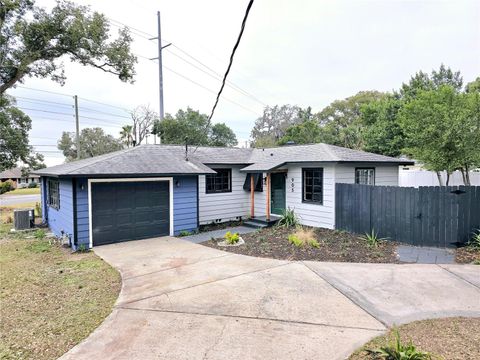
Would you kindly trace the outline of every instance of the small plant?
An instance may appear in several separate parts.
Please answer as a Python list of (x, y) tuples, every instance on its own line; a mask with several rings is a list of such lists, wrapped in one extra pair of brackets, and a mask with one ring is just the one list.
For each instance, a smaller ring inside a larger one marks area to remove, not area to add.
[(468, 241), (468, 246), (473, 249), (476, 250), (480, 251), (480, 229), (477, 229), (473, 234), (473, 236), (469, 242)]
[(38, 240), (43, 240), (46, 236), (46, 231), (43, 229), (37, 229), (34, 233), (34, 237)]
[(28, 188), (37, 188), (38, 185), (37, 182), (31, 182), (30, 184), (29, 182)]
[(298, 236), (294, 234), (290, 234), (288, 237), (288, 241), (293, 245), (297, 247), (302, 247), (304, 246), (304, 242), (298, 238)]
[(190, 231), (186, 230), (182, 230), (181, 232), (180, 230), (179, 236), (181, 237), (188, 236), (192, 234)]
[(394, 331), (394, 338), (390, 343), (385, 346), (375, 350), (367, 350), (368, 353), (375, 356), (375, 359), (394, 360), (429, 360), (433, 358), (430, 353), (417, 350), (415, 345), (411, 341), (406, 345), (401, 342), (399, 333), (396, 328)]
[(294, 227), (299, 225), (299, 219), (297, 215), (295, 214), (294, 209), (289, 208), (284, 210), (283, 209), (282, 216), (278, 222), (279, 227), (280, 226), (289, 227)]
[(240, 239), (239, 233), (231, 233), (229, 230), (225, 235), (224, 237), (227, 244), (232, 245), (238, 243)]
[(87, 252), (88, 250), (85, 244), (80, 244), (77, 249), (77, 252)]
[(300, 247), (306, 245), (316, 248), (320, 248), (320, 244), (315, 238), (315, 234), (314, 230), (310, 228), (300, 227), (295, 231), (295, 233), (289, 235), (288, 238), (289, 242), (297, 247)]
[(379, 243), (382, 241), (386, 240), (386, 238), (379, 238), (378, 235), (372, 227), (372, 229), (371, 233), (365, 233), (365, 235), (359, 238), (365, 241), (369, 247), (374, 247), (374, 248), (378, 247)]

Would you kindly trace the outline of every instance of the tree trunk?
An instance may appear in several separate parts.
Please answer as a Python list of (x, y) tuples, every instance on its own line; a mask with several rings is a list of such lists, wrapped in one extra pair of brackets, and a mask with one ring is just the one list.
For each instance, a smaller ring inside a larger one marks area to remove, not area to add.
[(469, 169), (468, 165), (465, 165), (465, 180), (467, 181), (464, 181), (465, 186), (471, 186), (470, 178)]
[(437, 176), (439, 184), (439, 186), (443, 186), (441, 174), (439, 171), (436, 171)]
[(467, 181), (465, 173), (465, 169), (464, 168), (460, 168), (460, 171), (462, 175), (462, 179), (464, 183), (464, 185), (467, 185)]
[(446, 186), (449, 186), (450, 176), (450, 172), (447, 171)]

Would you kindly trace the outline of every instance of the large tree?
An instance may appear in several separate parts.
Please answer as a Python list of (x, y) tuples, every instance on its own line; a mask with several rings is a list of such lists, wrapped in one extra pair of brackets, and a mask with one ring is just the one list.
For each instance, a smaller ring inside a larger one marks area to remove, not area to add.
[(327, 143), (354, 149), (363, 149), (363, 144), (362, 131), (363, 125), (361, 117), (361, 110), (362, 106), (383, 98), (386, 94), (376, 91), (362, 91), (343, 100), (336, 100), (316, 115), (316, 117), (322, 127), (321, 141)]
[(179, 109), (176, 114), (172, 115), (167, 113), (162, 121), (156, 121), (153, 127), (152, 133), (160, 135), (163, 144), (183, 144), (187, 143), (191, 145), (210, 146), (234, 146), (238, 143), (234, 133), (225, 123), (220, 123), (210, 126), (208, 122), (208, 116), (190, 108), (186, 110)]
[[(150, 133), (154, 133), (153, 131), (153, 127), (155, 123), (159, 119), (159, 115), (147, 105), (141, 105), (134, 109), (131, 113), (132, 122), (131, 129), (133, 138), (132, 143), (135, 146), (142, 144), (142, 143)], [(125, 126), (121, 130), (125, 130)]]
[(252, 146), (257, 147), (268, 147), (276, 145), (279, 140), (284, 136), (287, 129), (293, 125), (298, 124), (306, 120), (310, 120), (312, 117), (311, 108), (303, 109), (298, 106), (285, 105), (281, 106), (276, 105), (272, 107), (268, 106), (264, 109), (263, 115), (255, 121), (255, 125), (251, 132)]
[(35, 154), (32, 147), (28, 145), (28, 133), (31, 128), (31, 119), (19, 109), (15, 107), (15, 102), (13, 98), (4, 95), (0, 95), (0, 171), (2, 171), (17, 166), (18, 162), (22, 162), (30, 168), (36, 169), (43, 166), (42, 162), (44, 157), (39, 154)]
[[(449, 175), (456, 170), (461, 170), (465, 175), (473, 167), (480, 166), (478, 151), (480, 147), (480, 101), (478, 93), (465, 94), (458, 93), (457, 89), (449, 85), (442, 85), (437, 89), (417, 93), (416, 98), (406, 103), (400, 112), (399, 120), (406, 137), (406, 153), (423, 162), (428, 170), (441, 171), (446, 170)], [(467, 186), (469, 180), (465, 178)]]
[(293, 125), (286, 129), (285, 134), (278, 142), (279, 145), (284, 145), (290, 142), (297, 144), (305, 144), (316, 143), (320, 142), (322, 130), (317, 121), (313, 120), (307, 120), (299, 124)]
[(42, 8), (35, 6), (35, 0), (0, 0), (0, 94), (26, 77), (50, 78), (62, 84), (65, 80), (63, 66), (59, 59), (65, 56), (72, 61), (87, 66), (91, 66), (116, 75), (123, 81), (132, 81), (134, 74), (134, 66), (137, 58), (130, 52), (130, 46), (132, 39), (127, 28), (120, 29), (117, 39), (111, 39), (109, 32), (109, 23), (103, 14), (93, 12), (87, 7), (63, 0), (58, 0), (56, 6), (49, 12)]
[[(80, 143), (80, 155), (79, 159), (84, 159), (108, 153), (122, 149), (123, 147), (122, 143), (111, 135), (105, 133), (103, 129), (98, 127), (96, 128), (85, 128), (81, 131), (79, 139)], [(66, 157), (67, 161), (72, 161), (77, 159), (77, 148), (76, 144), (75, 133), (63, 132), (61, 138), (58, 142), (58, 149), (63, 151), (64, 156)]]

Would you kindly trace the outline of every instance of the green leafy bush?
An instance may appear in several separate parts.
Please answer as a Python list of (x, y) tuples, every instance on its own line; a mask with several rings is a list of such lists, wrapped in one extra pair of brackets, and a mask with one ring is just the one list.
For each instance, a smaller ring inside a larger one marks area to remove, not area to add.
[(84, 244), (80, 244), (77, 249), (77, 252), (87, 252), (88, 250), (87, 246)]
[(37, 188), (38, 184), (37, 182), (32, 182), (28, 184), (28, 188)]
[(14, 187), (11, 181), (7, 181), (3, 182), (0, 182), (0, 194), (1, 194), (5, 193), (14, 189)]
[(294, 209), (289, 208), (284, 210), (283, 209), (282, 216), (278, 222), (279, 227), (280, 226), (289, 227), (294, 227), (299, 225), (299, 219), (297, 215), (295, 214)]
[(385, 346), (375, 350), (367, 350), (367, 352), (374, 356), (375, 359), (394, 360), (428, 360), (432, 359), (431, 354), (416, 349), (415, 345), (411, 341), (407, 344), (402, 344), (398, 330), (394, 329), (394, 334), (395, 338), (391, 342)]
[(371, 233), (365, 233), (365, 235), (359, 238), (365, 241), (369, 247), (378, 247), (379, 243), (382, 241), (386, 240), (386, 238), (379, 238), (378, 235), (372, 227)]
[(182, 230), (181, 232), (180, 230), (179, 236), (181, 237), (188, 236), (192, 234), (190, 231), (186, 230)]
[(224, 237), (227, 244), (232, 245), (238, 243), (240, 239), (239, 233), (234, 233), (232, 234), (229, 230), (225, 235)]

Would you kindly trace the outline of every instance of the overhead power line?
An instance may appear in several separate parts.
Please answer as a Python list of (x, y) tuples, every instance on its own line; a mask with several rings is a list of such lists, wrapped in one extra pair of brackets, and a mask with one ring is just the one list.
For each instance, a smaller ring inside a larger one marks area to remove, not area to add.
[[(241, 40), (251, 8), (255, 0), (249, 0), (245, 14), (242, 22), (240, 31), (230, 56), (229, 63), (223, 78), (222, 84), (218, 93), (210, 115), (207, 121), (205, 128), (205, 133), (207, 132), (209, 127), (211, 123), (211, 120), (215, 112), (215, 110), (219, 102), (220, 97), (225, 86), (227, 78), (232, 66), (234, 57)], [(193, 152), (194, 154), (198, 148), (198, 144)]]

